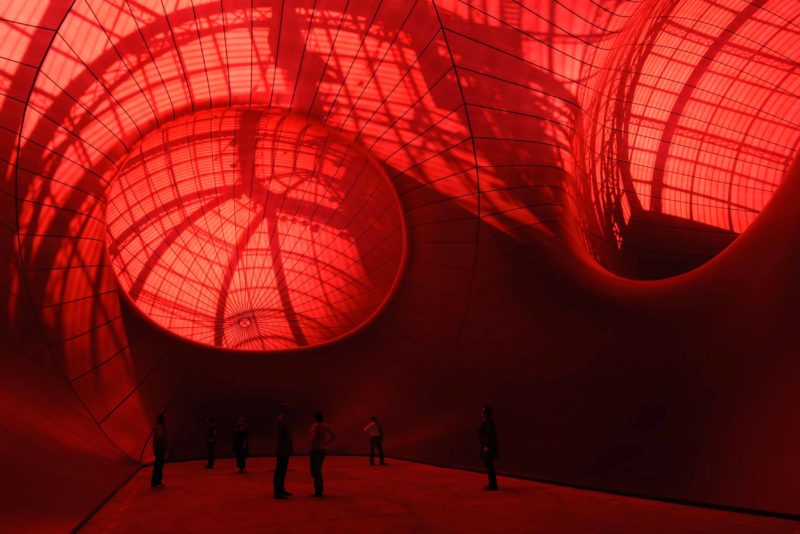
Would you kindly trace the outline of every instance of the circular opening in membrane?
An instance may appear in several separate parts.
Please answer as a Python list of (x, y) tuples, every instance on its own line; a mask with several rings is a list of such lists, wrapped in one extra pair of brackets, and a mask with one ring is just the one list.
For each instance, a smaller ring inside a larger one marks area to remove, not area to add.
[(112, 264), (122, 290), (141, 313), (168, 331), (193, 342), (229, 350), (256, 351), (289, 350), (322, 345), (352, 334), (371, 320), (390, 298), (401, 276), (406, 252), (406, 233), (402, 210), (394, 187), (380, 164), (356, 143), (302, 117), (258, 109), (233, 109), (204, 111), (172, 122), (146, 136), (128, 155), (111, 182), (107, 197), (107, 245)]
[(800, 145), (800, 109), (798, 97), (800, 49), (795, 42), (800, 12), (799, 2), (771, 2), (743, 3), (732, 11), (727, 3), (684, 0), (643, 2), (605, 53), (602, 65), (586, 90), (576, 137), (576, 176), (580, 177), (576, 196), (584, 206), (581, 215), (590, 249), (601, 264), (617, 274), (634, 279), (660, 279), (687, 273), (717, 256), (753, 223), (781, 185)]

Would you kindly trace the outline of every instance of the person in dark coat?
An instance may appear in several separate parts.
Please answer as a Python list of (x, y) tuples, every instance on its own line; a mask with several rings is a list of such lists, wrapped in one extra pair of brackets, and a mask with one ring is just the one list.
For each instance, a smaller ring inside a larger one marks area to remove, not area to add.
[(239, 474), (242, 474), (246, 472), (246, 461), (249, 449), (249, 433), (246, 420), (244, 417), (239, 417), (235, 428), (234, 439), (234, 451), (236, 458), (236, 462)]
[(276, 426), (276, 463), (273, 483), (274, 499), (284, 499), (292, 495), (285, 488), (285, 480), (290, 457), (293, 452), (292, 438), (289, 417), (289, 407), (287, 403), (282, 403), (279, 408), (279, 413)]
[(206, 469), (211, 469), (214, 467), (215, 459), (215, 450), (218, 433), (214, 418), (210, 416), (206, 418), (207, 430), (206, 440), (207, 456), (207, 462)]
[(312, 425), (310, 433), (309, 447), (310, 451), (310, 470), (314, 483), (314, 493), (311, 497), (323, 498), (323, 485), (322, 466), (327, 452), (326, 448), (328, 444), (332, 442), (335, 437), (334, 433), (324, 421), (324, 415), (320, 412), (315, 412), (314, 417), (315, 422)]
[(167, 445), (167, 437), (165, 425), (165, 418), (164, 414), (159, 414), (156, 419), (156, 424), (154, 428), (152, 440), (154, 459), (153, 470), (151, 480), (151, 487), (159, 489), (164, 487), (163, 480), (163, 470), (165, 461), (165, 457)]
[(495, 423), (493, 419), (493, 408), (487, 405), (483, 409), (483, 420), (479, 430), (479, 437), (481, 449), (480, 455), (487, 468), (488, 480), (488, 484), (484, 489), (488, 491), (494, 491), (498, 489), (494, 463), (498, 456), (498, 447)]
[(371, 466), (375, 466), (374, 459), (376, 448), (379, 454), (380, 465), (384, 466), (387, 465), (384, 459), (384, 453), (382, 444), (383, 440), (383, 432), (381, 423), (376, 416), (372, 416), (370, 421), (364, 429), (370, 440), (370, 455), (369, 457)]

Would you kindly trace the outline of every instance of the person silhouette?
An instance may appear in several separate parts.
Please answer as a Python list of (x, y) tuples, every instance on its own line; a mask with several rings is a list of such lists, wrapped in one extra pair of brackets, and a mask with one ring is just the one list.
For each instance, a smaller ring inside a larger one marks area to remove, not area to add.
[(493, 491), (498, 490), (494, 461), (498, 456), (498, 450), (497, 437), (495, 423), (493, 419), (493, 408), (488, 405), (482, 409), (483, 420), (478, 432), (481, 448), (480, 455), (487, 468), (488, 484), (484, 489), (488, 491)]
[(236, 463), (238, 470), (238, 474), (242, 474), (246, 472), (246, 461), (248, 453), (249, 441), (249, 433), (246, 418), (240, 416), (237, 421), (234, 434), (234, 451), (236, 458)]
[(292, 439), (289, 417), (289, 406), (285, 403), (281, 403), (279, 407), (279, 414), (277, 419), (276, 432), (276, 463), (273, 481), (273, 490), (275, 499), (284, 499), (292, 495), (285, 488), (285, 480), (290, 457), (293, 452)]
[(373, 466), (375, 465), (374, 461), (375, 451), (377, 449), (379, 456), (380, 465), (387, 465), (384, 460), (384, 453), (382, 444), (383, 438), (383, 432), (381, 423), (376, 416), (372, 416), (370, 421), (364, 429), (363, 431), (369, 436), (370, 442), (370, 465)]
[(211, 469), (214, 467), (215, 459), (215, 450), (218, 433), (214, 418), (210, 416), (206, 417), (207, 431), (206, 437), (207, 461), (206, 469)]
[(314, 415), (314, 422), (311, 427), (309, 444), (310, 454), (310, 470), (314, 483), (314, 493), (310, 496), (319, 498), (323, 497), (323, 482), (322, 467), (327, 451), (325, 447), (335, 439), (335, 434), (325, 422), (322, 412), (316, 412)]
[(165, 461), (165, 457), (167, 445), (167, 435), (165, 425), (165, 417), (163, 413), (156, 416), (156, 424), (153, 431), (152, 443), (154, 458), (153, 470), (151, 480), (151, 488), (160, 489), (164, 487), (163, 480), (163, 470)]

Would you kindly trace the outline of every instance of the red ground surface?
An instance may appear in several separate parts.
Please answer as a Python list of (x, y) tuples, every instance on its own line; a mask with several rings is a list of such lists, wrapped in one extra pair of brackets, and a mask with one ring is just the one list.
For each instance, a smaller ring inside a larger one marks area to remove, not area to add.
[(295, 496), (283, 502), (271, 499), (273, 458), (249, 459), (247, 475), (237, 475), (232, 460), (221, 460), (213, 471), (204, 470), (202, 461), (168, 464), (165, 471), (166, 489), (153, 491), (149, 486), (150, 468), (143, 469), (94, 516), (82, 532), (413, 532), (800, 532), (800, 523), (783, 520), (573, 489), (505, 477), (500, 478), (501, 492), (491, 493), (481, 490), (486, 478), (482, 474), (394, 460), (385, 468), (370, 468), (365, 457), (329, 457), (325, 465), (326, 497), (321, 500), (309, 498), (311, 490), (307, 456), (292, 458), (286, 486)]

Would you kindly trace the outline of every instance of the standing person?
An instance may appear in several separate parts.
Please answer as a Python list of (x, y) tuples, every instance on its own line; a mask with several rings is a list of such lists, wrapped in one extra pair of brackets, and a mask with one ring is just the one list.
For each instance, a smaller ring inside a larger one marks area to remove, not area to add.
[(320, 412), (315, 412), (314, 417), (315, 422), (312, 425), (310, 433), (310, 470), (314, 483), (314, 493), (311, 497), (323, 498), (323, 484), (322, 467), (326, 454), (326, 446), (334, 440), (335, 434), (324, 421), (324, 415)]
[(497, 437), (495, 423), (493, 419), (493, 408), (488, 405), (482, 409), (483, 420), (479, 430), (479, 437), (481, 448), (480, 456), (487, 468), (488, 480), (488, 484), (484, 489), (488, 491), (493, 491), (498, 490), (494, 461), (498, 456), (498, 450)]
[(376, 416), (372, 416), (370, 421), (363, 431), (369, 436), (370, 442), (370, 465), (374, 467), (374, 454), (376, 449), (378, 450), (380, 463), (382, 466), (386, 465), (384, 458), (384, 453), (382, 445), (383, 435), (382, 425)]
[(276, 438), (276, 463), (273, 483), (274, 499), (284, 499), (292, 495), (285, 488), (285, 480), (290, 457), (293, 452), (292, 439), (289, 417), (289, 406), (285, 403), (281, 403), (279, 407), (279, 414), (277, 419)]
[(215, 459), (215, 450), (217, 439), (218, 431), (213, 417), (210, 416), (206, 418), (207, 430), (206, 442), (207, 452), (207, 462), (206, 469), (211, 469), (214, 467)]
[(248, 455), (249, 439), (249, 433), (245, 417), (239, 417), (235, 428), (234, 439), (234, 449), (238, 470), (238, 474), (243, 474), (246, 470), (246, 460)]
[(153, 470), (151, 480), (151, 488), (155, 488), (160, 489), (164, 487), (163, 481), (163, 471), (165, 460), (165, 456), (167, 445), (167, 437), (165, 425), (165, 418), (164, 414), (159, 414), (156, 419), (156, 424), (154, 428), (152, 442), (154, 458)]

